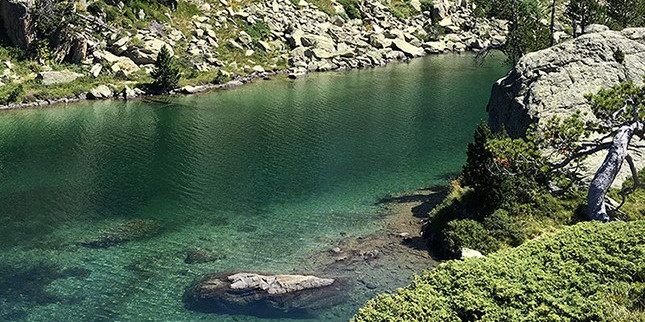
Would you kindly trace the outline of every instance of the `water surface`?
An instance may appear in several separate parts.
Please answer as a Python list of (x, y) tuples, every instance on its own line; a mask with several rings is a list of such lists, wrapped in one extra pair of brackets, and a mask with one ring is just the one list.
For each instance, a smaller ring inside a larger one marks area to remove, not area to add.
[[(258, 82), (236, 89), (195, 96), (166, 99), (162, 102), (138, 101), (89, 102), (43, 109), (0, 112), (0, 320), (65, 321), (133, 321), (258, 320), (253, 317), (197, 313), (185, 309), (180, 299), (184, 290), (195, 278), (207, 273), (227, 271), (301, 272), (304, 259), (344, 238), (377, 231), (383, 214), (375, 202), (386, 194), (446, 183), (463, 165), (465, 148), (477, 123), (486, 117), (485, 107), (492, 83), (506, 71), (498, 59), (476, 67), (469, 56), (448, 55), (368, 70), (314, 74), (296, 81), (280, 79)], [(158, 235), (101, 249), (81, 245), (110, 227), (139, 218), (158, 225)], [(355, 299), (321, 314), (316, 320), (347, 320), (369, 295), (401, 287), (410, 279), (408, 275), (369, 292), (357, 289)], [(187, 250), (203, 248), (222, 254), (222, 259), (204, 264), (184, 264)], [(414, 267), (409, 269), (419, 272), (425, 267)]]

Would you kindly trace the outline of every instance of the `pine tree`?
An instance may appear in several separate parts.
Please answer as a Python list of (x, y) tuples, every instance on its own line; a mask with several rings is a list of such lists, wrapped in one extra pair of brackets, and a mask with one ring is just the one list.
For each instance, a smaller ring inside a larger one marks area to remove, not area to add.
[(180, 77), (179, 69), (174, 64), (173, 59), (167, 46), (163, 46), (159, 53), (155, 64), (155, 68), (151, 74), (154, 80), (151, 87), (155, 92), (167, 92), (177, 87)]

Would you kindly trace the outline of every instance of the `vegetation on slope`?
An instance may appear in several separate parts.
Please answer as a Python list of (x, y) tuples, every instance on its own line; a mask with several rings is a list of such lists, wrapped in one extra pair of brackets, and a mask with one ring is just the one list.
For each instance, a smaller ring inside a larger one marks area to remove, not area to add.
[[(600, 122), (582, 118), (582, 113), (577, 112), (563, 119), (557, 117), (547, 120), (541, 127), (532, 127), (524, 138), (511, 139), (505, 132), (493, 133), (485, 123), (480, 124), (474, 134), (474, 142), (468, 146), (466, 163), (460, 179), (453, 184), (452, 192), (444, 202), (429, 213), (429, 220), (424, 229), (424, 235), (430, 247), (443, 257), (459, 257), (462, 248), (470, 248), (489, 253), (508, 246), (516, 246), (526, 240), (588, 218), (605, 221), (615, 218), (626, 220), (643, 219), (643, 186), (635, 175), (619, 192), (609, 190), (609, 197), (620, 202), (625, 195), (625, 202), (620, 206), (606, 204), (604, 191), (592, 189), (580, 179), (585, 157), (595, 152), (612, 153), (616, 140), (609, 144), (592, 136), (608, 138), (617, 137), (627, 128), (641, 128), (633, 131), (635, 137), (642, 133), (642, 126), (637, 116), (645, 112), (645, 87), (639, 87), (630, 82), (625, 82), (588, 97), (592, 112)], [(624, 161), (624, 168), (632, 168), (633, 162), (626, 152), (623, 158), (608, 158), (600, 169), (604, 171), (613, 167), (616, 173)], [(612, 184), (613, 177), (603, 172), (592, 179), (592, 187), (599, 177), (607, 189)], [(601, 200), (603, 211), (598, 212), (597, 197)], [(605, 166), (609, 162), (615, 166)]]
[(487, 257), (462, 261), (450, 261), (419, 277), (409, 286), (391, 295), (382, 295), (372, 300), (355, 316), (354, 321), (472, 321), (477, 320), (500, 321), (636, 321), (645, 319), (645, 221), (602, 223), (594, 222), (581, 223), (565, 229), (558, 233), (528, 242), (518, 248), (503, 250)]

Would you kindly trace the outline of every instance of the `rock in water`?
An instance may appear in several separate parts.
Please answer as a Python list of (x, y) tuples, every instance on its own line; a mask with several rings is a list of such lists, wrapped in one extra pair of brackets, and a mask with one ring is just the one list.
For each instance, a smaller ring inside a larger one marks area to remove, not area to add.
[(189, 251), (184, 261), (187, 264), (196, 264), (212, 262), (218, 260), (222, 258), (218, 253), (208, 250), (202, 249), (194, 249), (196, 250)]
[(343, 289), (343, 284), (334, 279), (302, 275), (264, 275), (252, 273), (238, 273), (231, 275), (211, 275), (200, 281), (186, 291), (184, 298), (187, 307), (196, 311), (242, 314), (261, 316), (298, 316), (307, 315), (314, 310), (339, 304), (347, 297)]
[(80, 243), (83, 246), (93, 248), (105, 248), (130, 241), (143, 239), (156, 235), (161, 231), (161, 227), (157, 221), (144, 219), (135, 219), (123, 222), (102, 231), (98, 232), (97, 236), (92, 237), (88, 240)]
[[(574, 39), (540, 51), (530, 53), (521, 58), (513, 70), (494, 85), (488, 105), (489, 123), (494, 131), (499, 131), (504, 127), (513, 138), (523, 136), (530, 124), (543, 122), (554, 116), (566, 117), (578, 110), (593, 118), (590, 107), (584, 96), (625, 80), (631, 79), (638, 85), (642, 85), (645, 72), (645, 28), (629, 28), (621, 31), (608, 31), (586, 34)], [(594, 155), (585, 162), (590, 171), (584, 175), (589, 181), (607, 153), (603, 151)], [(638, 168), (645, 166), (645, 152), (641, 149), (632, 155)], [(624, 167), (613, 185), (620, 185), (629, 174), (629, 167)], [(636, 144), (642, 144), (642, 140), (637, 140)], [(594, 26), (598, 30), (604, 29)]]

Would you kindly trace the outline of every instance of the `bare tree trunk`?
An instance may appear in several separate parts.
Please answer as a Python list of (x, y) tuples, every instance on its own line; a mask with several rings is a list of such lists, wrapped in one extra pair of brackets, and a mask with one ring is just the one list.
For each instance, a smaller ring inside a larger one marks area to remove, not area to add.
[(625, 125), (620, 128), (613, 139), (612, 144), (604, 161), (596, 173), (590, 185), (587, 198), (588, 204), (588, 215), (591, 220), (597, 220), (605, 222), (610, 220), (606, 210), (605, 201), (605, 197), (608, 190), (611, 186), (617, 175), (627, 155), (627, 149), (633, 136), (636, 131), (642, 131), (643, 124), (637, 121), (630, 124)]

